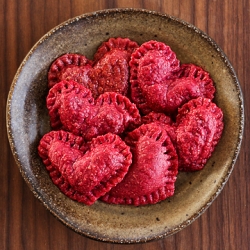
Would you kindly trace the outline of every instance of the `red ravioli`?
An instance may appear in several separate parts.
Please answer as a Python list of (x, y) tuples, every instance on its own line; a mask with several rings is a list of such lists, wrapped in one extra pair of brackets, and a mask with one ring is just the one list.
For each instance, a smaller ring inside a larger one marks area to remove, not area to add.
[(153, 41), (149, 41), (144, 43), (131, 55), (130, 66), (131, 97), (133, 101), (144, 114), (149, 113), (152, 109), (148, 106), (143, 91), (142, 93), (143, 88), (153, 85), (157, 85), (163, 83), (167, 85), (170, 81), (180, 69), (180, 63), (175, 54), (170, 47), (165, 44), (161, 42)]
[(177, 116), (177, 127), (176, 131), (177, 141), (177, 150), (179, 158), (179, 170), (188, 171), (194, 171), (203, 169), (207, 161), (210, 157), (221, 137), (224, 125), (223, 122), (223, 114), (221, 109), (217, 107), (216, 103), (212, 103), (210, 99), (199, 97), (201, 98), (194, 99), (183, 105), (183, 107), (179, 109), (179, 112)]
[(49, 70), (48, 75), (48, 81), (49, 89), (57, 83), (64, 80), (68, 81), (72, 80), (81, 84), (90, 89), (94, 97), (97, 98), (101, 94), (105, 92), (111, 92), (109, 91), (120, 93), (126, 96), (128, 91), (129, 70), (128, 61), (127, 63), (128, 53), (124, 50), (114, 49), (109, 51), (104, 55), (94, 64), (89, 60), (85, 56), (76, 54), (66, 54), (56, 59), (52, 64)]
[(188, 101), (199, 97), (203, 97), (213, 99), (215, 90), (212, 79), (210, 78), (209, 74), (200, 67), (192, 64), (184, 64), (180, 66), (175, 54), (168, 46), (163, 43), (151, 41), (144, 44), (132, 54), (130, 63), (131, 69), (131, 97), (143, 114), (147, 114), (151, 111), (162, 112), (169, 114), (174, 114), (178, 108)]
[(118, 49), (124, 51), (126, 51), (127, 54), (126, 59), (127, 57), (127, 62), (129, 62), (131, 55), (134, 51), (135, 49), (139, 47), (137, 43), (136, 42), (129, 39), (130, 38), (124, 38), (118, 37), (116, 38), (111, 38), (107, 41), (102, 43), (100, 47), (98, 49), (94, 56), (94, 62), (96, 62), (100, 60), (106, 53), (114, 49)]
[(47, 108), (48, 108), (51, 121), (51, 125), (53, 129), (64, 129), (78, 135), (82, 135), (87, 141), (99, 135), (102, 135), (109, 132), (117, 134), (121, 134), (126, 130), (131, 130), (140, 124), (140, 115), (138, 110), (134, 104), (126, 97), (117, 93), (111, 92), (107, 92), (101, 95), (95, 100), (93, 98), (89, 89), (85, 88), (84, 86), (73, 81), (68, 81), (70, 82), (63, 81), (54, 86), (49, 92), (47, 99)]
[(48, 84), (49, 88), (53, 87), (55, 84), (63, 80), (73, 80), (82, 84), (86, 87), (89, 80), (88, 73), (91, 68), (92, 70), (92, 61), (88, 59), (84, 56), (79, 54), (73, 54), (68, 53), (61, 56), (56, 59), (51, 65), (48, 74)]
[(132, 161), (132, 156), (129, 147), (116, 135), (108, 133), (108, 134), (94, 138), (88, 147), (84, 142), (82, 138), (65, 131), (51, 131), (41, 139), (38, 149), (39, 154), (43, 161), (47, 169), (54, 184), (67, 196), (72, 199), (90, 206), (101, 196), (102, 196), (123, 179)]
[(128, 134), (125, 140), (126, 144), (130, 146), (133, 157), (133, 162), (123, 180), (108, 193), (101, 198), (105, 202), (116, 204), (130, 204), (136, 206), (150, 204), (154, 204), (167, 198), (173, 195), (175, 187), (174, 186), (178, 170), (178, 160), (176, 151), (167, 132), (157, 123), (152, 123), (143, 125)]
[(98, 97), (101, 94), (105, 92), (115, 92), (119, 93), (123, 95), (127, 95), (128, 90), (129, 72), (129, 66), (127, 60), (128, 55), (127, 51), (116, 49), (112, 49), (114, 50), (109, 51), (104, 55), (100, 59), (100, 60), (95, 63), (92, 70), (90, 70), (88, 74), (89, 78), (88, 87), (92, 92), (94, 98)]

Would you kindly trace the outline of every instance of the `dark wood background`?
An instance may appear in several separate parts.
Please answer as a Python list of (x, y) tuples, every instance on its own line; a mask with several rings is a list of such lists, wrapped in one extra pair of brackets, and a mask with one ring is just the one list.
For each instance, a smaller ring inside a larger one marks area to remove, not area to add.
[[(0, 133), (1, 148), (0, 159), (0, 249), (28, 250), (81, 249), (95, 250), (102, 249), (127, 249), (131, 250), (138, 249), (144, 250), (157, 249), (196, 249), (219, 250), (223, 249), (242, 250), (250, 249), (250, 157), (250, 141), (249, 134), (250, 100), (248, 96), (250, 92), (250, 4), (249, 0), (144, 0), (61, 0), (0, 0), (0, 29), (1, 33), (0, 46), (0, 122), (1, 126)], [(79, 235), (67, 228), (60, 222), (35, 198), (22, 178), (10, 150), (6, 132), (5, 108), (8, 91), (16, 71), (25, 56), (38, 39), (55, 26), (72, 17), (97, 10), (117, 7), (131, 7), (151, 9), (173, 15), (193, 24), (204, 31), (217, 42), (229, 58), (237, 73), (245, 99), (245, 127), (244, 138), (241, 151), (233, 172), (228, 182), (222, 192), (205, 213), (189, 226), (180, 232), (163, 240), (137, 245), (120, 245), (98, 242)]]

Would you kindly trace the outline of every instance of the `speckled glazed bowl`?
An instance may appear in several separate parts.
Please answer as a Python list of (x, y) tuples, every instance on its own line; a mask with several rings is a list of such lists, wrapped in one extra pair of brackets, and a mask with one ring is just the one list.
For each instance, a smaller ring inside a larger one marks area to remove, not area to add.
[[(111, 9), (82, 15), (66, 21), (49, 32), (38, 41), (25, 58), (17, 72), (10, 90), (7, 105), (7, 130), (12, 151), (23, 177), (37, 198), (61, 221), (76, 232), (93, 239), (118, 243), (129, 243), (144, 242), (161, 238), (174, 234), (189, 225), (207, 209), (220, 192), (227, 181), (232, 171), (239, 152), (242, 138), (244, 118), (243, 113), (243, 99), (239, 83), (233, 68), (225, 55), (212, 39), (192, 25), (170, 16), (146, 10), (130, 9)], [(158, 204), (138, 207), (118, 205), (110, 205), (99, 201), (90, 207), (71, 200), (61, 193), (51, 180), (41, 160), (38, 155), (37, 148), (40, 138), (50, 130), (48, 113), (46, 109), (45, 100), (48, 91), (46, 78), (49, 66), (54, 59), (66, 52), (81, 53), (91, 58), (100, 44), (109, 38), (118, 36), (131, 38), (140, 44), (151, 39), (165, 42), (174, 50), (182, 63), (193, 63), (201, 66), (211, 74), (217, 89), (215, 101), (223, 110), (225, 126), (222, 138), (215, 151), (203, 170), (193, 173), (179, 173), (174, 196)]]

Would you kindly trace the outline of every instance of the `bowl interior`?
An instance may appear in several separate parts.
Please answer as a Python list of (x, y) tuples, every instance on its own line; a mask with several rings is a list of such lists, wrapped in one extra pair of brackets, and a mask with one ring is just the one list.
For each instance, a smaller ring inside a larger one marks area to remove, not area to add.
[[(240, 148), (243, 126), (243, 101), (240, 87), (235, 72), (224, 54), (214, 41), (205, 34), (191, 25), (170, 16), (144, 10), (126, 9), (116, 9), (87, 14), (72, 19), (56, 27), (39, 40), (26, 57), (20, 67), (13, 81), (10, 91), (7, 106), (7, 127), (10, 144), (15, 158), (22, 174), (35, 196), (39, 198), (50, 211), (65, 224), (80, 234), (99, 240), (123, 243), (142, 242), (167, 236), (177, 232), (188, 225), (202, 213), (212, 202), (220, 192), (227, 180), (232, 170)], [(92, 59), (96, 50), (101, 43), (109, 37), (127, 37), (140, 43), (150, 40), (158, 40), (166, 43), (173, 49), (182, 63), (193, 63), (199, 65), (209, 72), (215, 83), (216, 91), (215, 103), (223, 110), (225, 126), (221, 140), (217, 146), (215, 151), (203, 170), (195, 173), (179, 173), (176, 184), (176, 191), (174, 196), (156, 205), (138, 207), (111, 205), (99, 201), (91, 206), (86, 206), (71, 200), (62, 194), (52, 182), (36, 151), (40, 138), (50, 130), (49, 119), (45, 101), (48, 92), (47, 83), (47, 73), (52, 60), (65, 53), (80, 53)]]

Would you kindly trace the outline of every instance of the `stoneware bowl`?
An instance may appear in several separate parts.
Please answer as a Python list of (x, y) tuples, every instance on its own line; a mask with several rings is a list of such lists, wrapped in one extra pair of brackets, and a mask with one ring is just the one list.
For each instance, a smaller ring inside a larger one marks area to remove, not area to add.
[[(43, 36), (33, 47), (23, 61), (18, 70), (11, 86), (7, 103), (7, 129), (10, 145), (15, 159), (23, 177), (34, 194), (54, 216), (70, 228), (82, 235), (98, 240), (117, 243), (130, 243), (145, 242), (165, 237), (174, 234), (189, 225), (207, 209), (222, 190), (232, 171), (239, 152), (242, 138), (244, 118), (243, 99), (238, 79), (232, 66), (223, 52), (210, 37), (192, 25), (168, 15), (140, 9), (109, 9), (76, 17), (61, 24)], [(118, 205), (111, 205), (98, 201), (93, 206), (87, 206), (71, 200), (61, 193), (51, 180), (37, 152), (37, 147), (40, 139), (50, 128), (48, 113), (46, 108), (45, 99), (48, 92), (47, 83), (47, 73), (51, 62), (59, 56), (67, 52), (83, 54), (91, 59), (96, 50), (101, 43), (111, 37), (120, 37), (127, 37), (140, 43), (150, 40), (158, 40), (170, 45), (182, 63), (193, 63), (201, 66), (208, 71), (214, 80), (217, 91), (215, 101), (219, 107), (223, 110), (225, 126), (222, 137), (213, 154), (203, 170), (193, 173), (179, 173), (176, 184), (176, 190), (174, 196), (158, 204), (138, 207)]]

